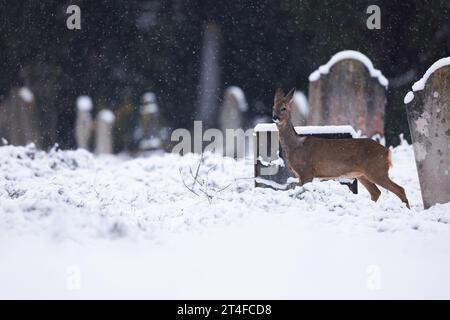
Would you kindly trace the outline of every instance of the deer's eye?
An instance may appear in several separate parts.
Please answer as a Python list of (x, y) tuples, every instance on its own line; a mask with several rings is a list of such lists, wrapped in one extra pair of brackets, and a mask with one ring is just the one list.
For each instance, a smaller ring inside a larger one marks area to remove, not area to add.
[(283, 107), (282, 106), (281, 111), (285, 111), (286, 109), (287, 108)]

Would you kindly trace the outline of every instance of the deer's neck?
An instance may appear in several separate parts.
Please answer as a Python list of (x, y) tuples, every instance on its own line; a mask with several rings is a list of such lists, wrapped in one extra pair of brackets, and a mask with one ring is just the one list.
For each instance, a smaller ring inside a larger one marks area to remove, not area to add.
[(279, 137), (281, 145), (283, 149), (287, 154), (297, 145), (300, 138), (297, 134), (293, 126), (290, 121), (285, 122), (287, 123), (279, 124), (277, 125), (279, 133)]

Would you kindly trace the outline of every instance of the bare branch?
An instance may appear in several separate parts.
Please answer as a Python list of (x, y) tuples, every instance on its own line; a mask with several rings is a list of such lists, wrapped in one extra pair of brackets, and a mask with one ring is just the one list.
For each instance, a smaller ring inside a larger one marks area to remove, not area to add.
[(196, 172), (194, 179), (193, 186), (194, 187), (198, 177), (200, 167), (203, 162), (203, 151), (201, 154), (201, 158), (198, 164)]
[(196, 193), (194, 189), (189, 187), (186, 183), (183, 177), (183, 176), (181, 168), (179, 170), (182, 182), (185, 187), (194, 194), (198, 196), (201, 196), (197, 193)]
[[(181, 168), (179, 169), (181, 177), (183, 184), (188, 190), (194, 194), (199, 197), (204, 196), (209, 203), (211, 204), (214, 199), (219, 199), (224, 200), (217, 196), (222, 192), (229, 188), (235, 183), (240, 180), (244, 180), (255, 179), (252, 177), (235, 178), (229, 183), (225, 186), (221, 187), (217, 186), (216, 183), (210, 183), (209, 178), (209, 174), (216, 169), (218, 165), (216, 164), (206, 170), (203, 177), (201, 177), (200, 168), (204, 162), (204, 158), (202, 153), (201, 158), (194, 173), (191, 166), (189, 166), (189, 174), (193, 180), (192, 185), (193, 186), (189, 186), (184, 179), (183, 174)], [(196, 188), (197, 183), (198, 187)]]

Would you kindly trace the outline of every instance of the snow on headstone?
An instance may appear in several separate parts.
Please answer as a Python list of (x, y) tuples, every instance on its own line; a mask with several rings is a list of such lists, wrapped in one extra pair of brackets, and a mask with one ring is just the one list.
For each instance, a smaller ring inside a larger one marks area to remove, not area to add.
[(113, 126), (115, 119), (113, 112), (107, 109), (102, 109), (98, 114), (96, 120), (96, 146), (95, 150), (97, 154), (109, 154), (113, 153), (113, 141), (112, 132)]
[(309, 106), (308, 101), (306, 97), (302, 92), (298, 91), (296, 91), (294, 95), (292, 103), (293, 107), (291, 113), (291, 123), (295, 126), (306, 126), (309, 113)]
[(89, 142), (91, 138), (93, 123), (91, 112), (93, 105), (91, 98), (88, 96), (79, 96), (76, 103), (77, 113), (76, 121), (75, 126), (75, 136), (77, 147), (82, 149), (89, 150)]
[(20, 96), (25, 102), (29, 103), (33, 102), (34, 98), (34, 96), (30, 89), (27, 87), (23, 87), (19, 90), (19, 94)]
[(140, 151), (152, 151), (164, 149), (164, 145), (167, 140), (169, 132), (162, 118), (155, 94), (151, 92), (147, 92), (141, 97), (140, 118), (137, 129), (135, 131), (134, 136), (138, 143)]
[(415, 83), (405, 99), (408, 121), (412, 139), (424, 207), (428, 208), (436, 204), (450, 202), (450, 58), (445, 58), (438, 61), (429, 68), (422, 79)]
[[(245, 95), (241, 88), (236, 86), (232, 86), (227, 88), (224, 95), (224, 99), (221, 108), (219, 116), (219, 126), (225, 137), (227, 129), (244, 129), (244, 114), (248, 109), (248, 105), (246, 100)], [(235, 148), (235, 144), (226, 142), (225, 144), (224, 155), (231, 157), (236, 157), (239, 153)]]
[(320, 67), (310, 75), (309, 97), (310, 111), (308, 119), (308, 125), (350, 125), (361, 132), (364, 136), (371, 137), (378, 134), (384, 137), (384, 117), (386, 101), (386, 92), (388, 85), (388, 81), (379, 70), (375, 69), (369, 58), (359, 52), (353, 51), (342, 51), (333, 56), (328, 63)]

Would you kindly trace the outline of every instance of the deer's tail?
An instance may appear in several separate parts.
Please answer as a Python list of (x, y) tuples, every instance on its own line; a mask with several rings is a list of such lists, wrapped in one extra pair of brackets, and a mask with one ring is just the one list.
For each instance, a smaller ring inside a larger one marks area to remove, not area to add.
[(393, 167), (392, 160), (392, 153), (390, 149), (388, 148), (386, 148), (387, 152), (387, 160), (388, 168), (392, 168)]

